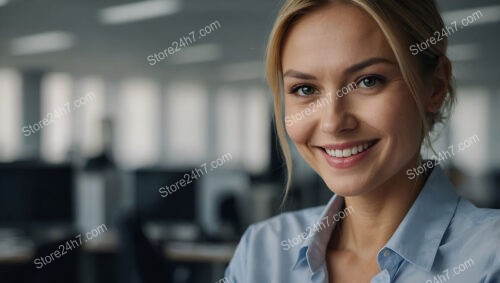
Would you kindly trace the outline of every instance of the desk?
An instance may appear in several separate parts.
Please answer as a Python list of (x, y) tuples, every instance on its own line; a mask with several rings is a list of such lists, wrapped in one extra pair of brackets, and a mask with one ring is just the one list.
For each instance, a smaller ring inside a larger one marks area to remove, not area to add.
[(21, 264), (28, 263), (34, 260), (35, 254), (35, 250), (34, 246), (30, 245), (12, 245), (0, 244), (0, 264)]
[(4, 228), (0, 228), (0, 264), (21, 264), (33, 261), (38, 248), (43, 245), (54, 243), (65, 240), (75, 233), (73, 227), (69, 225), (55, 225), (44, 228), (37, 229), (33, 236), (29, 237), (20, 229)]
[(107, 231), (93, 239), (86, 242), (83, 247), (86, 252), (97, 253), (114, 253), (118, 252), (119, 246), (119, 237), (117, 231), (111, 230), (107, 230)]
[[(208, 264), (210, 267), (210, 273), (211, 281), (220, 279), (221, 274), (224, 274), (225, 267), (232, 257), (236, 247), (236, 243), (216, 243), (176, 241), (167, 243), (162, 246), (162, 254), (167, 260), (178, 263), (197, 263)], [(117, 230), (109, 230), (84, 244), (83, 247), (86, 252), (96, 255), (101, 254), (117, 253), (119, 248), (119, 236)], [(93, 282), (92, 280), (87, 282)]]
[(236, 243), (219, 243), (215, 244), (213, 243), (191, 242), (170, 242), (166, 244), (165, 243), (163, 252), (166, 258), (172, 261), (178, 262), (197, 263), (205, 263), (210, 264), (211, 267), (209, 272), (211, 280), (209, 281), (214, 282), (220, 278), (224, 273), (226, 265), (231, 259), (234, 253), (236, 247)]
[(173, 261), (190, 262), (201, 262), (224, 263), (228, 263), (233, 255), (236, 247), (236, 243), (220, 243), (220, 244), (196, 242), (171, 242), (164, 245), (164, 254), (166, 258)]
[[(194, 242), (184, 242), (176, 241), (166, 243), (163, 247), (163, 254), (165, 258), (172, 261), (189, 262), (228, 263), (232, 257), (236, 247), (236, 243), (216, 243)], [(117, 231), (113, 230), (109, 230), (90, 241), (89, 241), (83, 245), (85, 251), (93, 253), (117, 253), (119, 246), (119, 237)]]
[[(165, 258), (172, 261), (185, 262), (225, 263), (229, 262), (236, 248), (236, 243), (216, 243), (194, 242), (181, 242), (177, 241), (166, 243), (163, 247), (163, 254)], [(0, 241), (0, 264), (11, 263), (25, 263), (33, 260), (35, 255), (35, 247), (32, 242), (28, 242), (18, 239), (12, 239)], [(87, 252), (94, 253), (117, 253), (119, 246), (119, 240), (118, 233), (112, 229), (87, 242), (83, 245), (83, 249)], [(63, 235), (58, 235), (58, 240), (64, 239)], [(55, 241), (55, 239), (50, 240)]]

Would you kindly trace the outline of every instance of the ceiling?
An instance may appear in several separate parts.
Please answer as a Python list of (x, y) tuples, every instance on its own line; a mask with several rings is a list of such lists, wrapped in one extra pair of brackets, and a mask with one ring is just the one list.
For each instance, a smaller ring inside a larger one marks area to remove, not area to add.
[[(194, 0), (181, 0), (181, 12), (172, 15), (120, 25), (104, 25), (99, 22), (98, 11), (103, 8), (135, 1), (125, 0), (12, 0), (0, 8), (0, 67), (10, 67), (23, 70), (37, 69), (68, 72), (77, 75), (99, 75), (111, 78), (127, 76), (142, 76), (164, 79), (186, 77), (200, 78), (218, 83), (224, 80), (222, 75), (229, 64), (249, 63), (262, 73), (261, 78), (264, 72), (262, 65), (265, 43), (281, 1), (261, 0), (248, 1), (236, 0), (212, 0), (208, 1)], [(454, 67), (460, 85), (485, 85), (495, 89), (499, 87), (498, 67), (500, 60), (497, 55), (500, 45), (500, 21), (495, 23), (472, 25), (450, 36), (450, 44), (476, 44), (480, 51), (476, 59), (455, 62)], [(218, 44), (222, 49), (222, 55), (219, 60), (189, 64), (174, 64), (175, 60), (166, 59), (152, 66), (147, 61), (147, 56), (164, 50), (181, 37), (188, 36), (191, 31), (197, 31), (217, 20), (221, 26), (210, 34), (197, 40), (196, 44)], [(75, 44), (69, 49), (53, 52), (28, 55), (12, 55), (11, 45), (12, 39), (47, 31), (66, 31), (74, 36)], [(442, 11), (488, 6), (500, 4), (498, 0), (447, 0), (439, 2)]]

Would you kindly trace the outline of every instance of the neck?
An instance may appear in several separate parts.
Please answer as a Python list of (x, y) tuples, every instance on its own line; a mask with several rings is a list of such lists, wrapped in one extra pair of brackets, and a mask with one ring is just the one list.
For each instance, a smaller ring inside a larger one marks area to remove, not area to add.
[[(331, 246), (336, 249), (341, 250), (347, 250), (359, 254), (369, 255), (371, 257), (377, 253), (388, 241), (394, 233), (422, 189), (425, 178), (421, 178), (416, 180), (409, 180), (403, 170), (380, 187), (369, 193), (359, 196), (345, 197), (345, 205), (355, 207), (355, 212), (346, 217), (340, 224), (340, 229), (336, 229), (336, 235), (331, 237)], [(418, 156), (410, 163), (418, 164)]]

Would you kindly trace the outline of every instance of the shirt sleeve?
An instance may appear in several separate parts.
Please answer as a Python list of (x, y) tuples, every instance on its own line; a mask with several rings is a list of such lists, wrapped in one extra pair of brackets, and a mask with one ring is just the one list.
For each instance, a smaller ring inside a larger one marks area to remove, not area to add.
[(249, 226), (243, 235), (227, 268), (225, 272), (225, 278), (227, 278), (229, 283), (247, 283), (247, 275), (244, 271), (248, 270), (247, 261), (247, 252), (251, 233), (253, 226)]

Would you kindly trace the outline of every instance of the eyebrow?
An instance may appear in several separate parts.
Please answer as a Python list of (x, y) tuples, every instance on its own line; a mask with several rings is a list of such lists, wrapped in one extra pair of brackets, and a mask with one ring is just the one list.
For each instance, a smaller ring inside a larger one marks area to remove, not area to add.
[(382, 57), (374, 57), (355, 64), (344, 71), (346, 73), (353, 73), (357, 71), (361, 70), (369, 66), (379, 64), (385, 64), (396, 65), (394, 62), (386, 58)]
[[(355, 64), (351, 66), (344, 71), (344, 73), (349, 74), (354, 73), (367, 67), (372, 65), (381, 64), (385, 64), (396, 65), (394, 62), (386, 58), (380, 57), (373, 57)], [(283, 77), (292, 77), (305, 80), (316, 80), (317, 78), (313, 75), (301, 72), (296, 70), (290, 69), (284, 73)]]
[(305, 73), (291, 69), (289, 70), (288, 70), (284, 73), (283, 77), (292, 77), (305, 80), (315, 80), (317, 79), (315, 76)]

